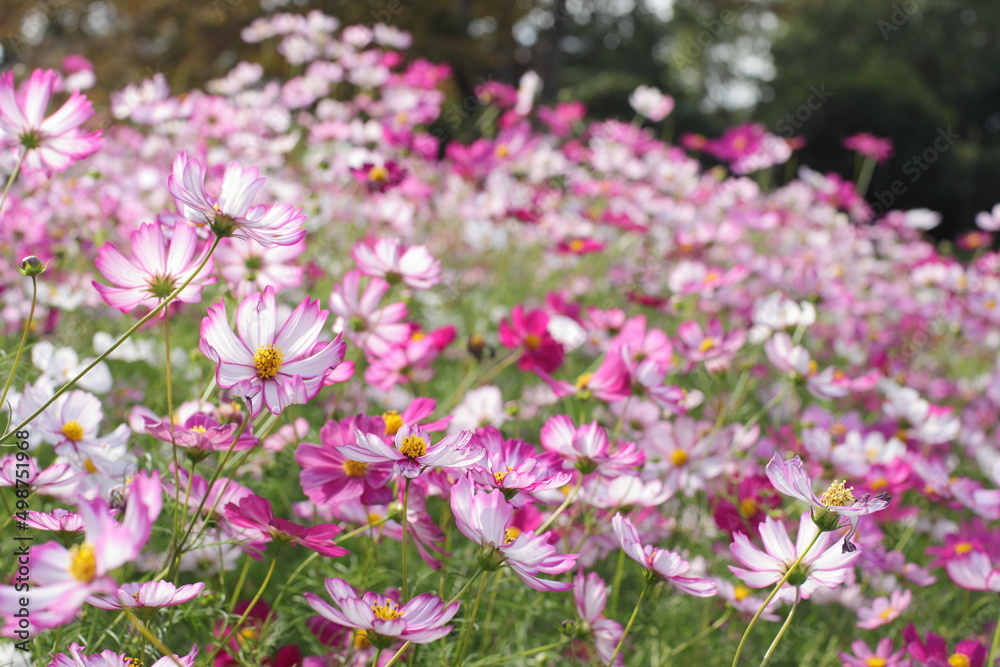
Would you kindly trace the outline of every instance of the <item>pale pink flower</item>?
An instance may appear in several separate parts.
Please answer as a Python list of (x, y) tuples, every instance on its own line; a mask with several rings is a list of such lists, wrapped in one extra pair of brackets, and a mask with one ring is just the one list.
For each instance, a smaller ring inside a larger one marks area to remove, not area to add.
[(413, 289), (428, 289), (440, 281), (440, 262), (432, 257), (424, 245), (414, 245), (404, 249), (398, 238), (379, 238), (372, 241), (361, 242), (354, 246), (352, 255), (359, 270), (365, 275), (382, 278), (393, 284), (401, 281)]
[(344, 444), (338, 448), (341, 453), (353, 461), (371, 463), (394, 462), (394, 472), (409, 478), (415, 478), (428, 468), (433, 467), (461, 468), (469, 466), (480, 460), (484, 453), (480, 446), (470, 446), (471, 431), (463, 431), (447, 436), (432, 446), (429, 433), (423, 426), (404, 424), (395, 434), (393, 444), (388, 444), (378, 435), (356, 431), (356, 444)]
[(653, 122), (659, 122), (668, 116), (674, 108), (675, 103), (672, 97), (664, 94), (657, 88), (643, 85), (639, 85), (629, 97), (630, 106), (639, 114)]
[(392, 287), (388, 281), (375, 277), (369, 278), (366, 286), (361, 290), (361, 270), (351, 270), (344, 277), (343, 281), (335, 286), (330, 296), (330, 310), (336, 317), (333, 326), (334, 332), (342, 334), (369, 354), (380, 356), (408, 340), (411, 332), (411, 325), (405, 321), (408, 315), (406, 304), (402, 301), (382, 306), (382, 300)]
[(330, 343), (317, 340), (329, 313), (319, 309), (319, 301), (306, 297), (279, 328), (277, 320), (277, 307), (273, 288), (269, 287), (262, 292), (252, 295), (241, 302), (237, 312), (237, 335), (229, 326), (224, 301), (211, 306), (202, 322), (200, 351), (217, 364), (216, 377), (217, 385), (246, 400), (251, 416), (258, 416), (265, 407), (274, 414), (279, 414), (290, 405), (307, 403), (319, 393), (327, 376), (343, 361), (346, 345), (338, 338)]
[(567, 415), (558, 415), (549, 419), (543, 427), (540, 436), (542, 446), (547, 450), (557, 453), (564, 461), (564, 468), (575, 468), (584, 474), (595, 472), (606, 478), (611, 479), (643, 463), (644, 455), (635, 442), (621, 443), (613, 451), (607, 432), (595, 422), (576, 427)]
[(955, 584), (969, 590), (986, 591), (1000, 593), (1000, 568), (995, 567), (989, 556), (985, 553), (978, 551), (972, 551), (958, 558), (948, 560), (945, 566), (947, 573)]
[(305, 220), (300, 208), (282, 204), (254, 205), (253, 200), (266, 181), (255, 167), (245, 168), (233, 161), (227, 165), (217, 197), (206, 192), (206, 170), (204, 165), (184, 152), (178, 155), (173, 164), (173, 171), (168, 180), (168, 191), (179, 203), (181, 215), (192, 223), (207, 225), (215, 235), (221, 238), (234, 236), (254, 241), (265, 247), (294, 245), (304, 237), (305, 231), (300, 228)]
[(90, 605), (102, 609), (111, 610), (127, 608), (132, 609), (141, 608), (147, 610), (153, 610), (165, 607), (183, 604), (197, 597), (204, 587), (203, 582), (176, 587), (173, 583), (165, 581), (153, 581), (149, 582), (122, 584), (116, 592), (110, 596), (91, 596), (86, 600)]
[(878, 597), (873, 600), (870, 607), (862, 607), (857, 610), (858, 620), (857, 627), (871, 630), (890, 623), (901, 615), (908, 607), (912, 598), (912, 593), (908, 590), (898, 590), (892, 592), (889, 597)]
[(674, 552), (649, 545), (643, 545), (638, 532), (630, 520), (617, 512), (612, 520), (612, 526), (621, 543), (621, 547), (627, 555), (652, 574), (662, 578), (682, 592), (697, 597), (711, 597), (717, 594), (717, 586), (714, 580), (683, 576), (690, 570), (690, 563)]
[(307, 248), (304, 240), (288, 245), (264, 247), (257, 243), (242, 238), (232, 237), (220, 243), (213, 257), (219, 268), (219, 272), (238, 298), (243, 298), (255, 292), (261, 291), (269, 286), (277, 291), (301, 286), (304, 269), (293, 263)]
[[(608, 666), (623, 633), (622, 626), (615, 621), (603, 616), (607, 600), (607, 586), (597, 573), (584, 574), (581, 569), (574, 578), (574, 597), (577, 611), (583, 622), (583, 628), (591, 638), (602, 663)], [(619, 653), (613, 664), (617, 667), (624, 665), (624, 657)]]
[[(105, 244), (99, 251), (95, 264), (103, 276), (115, 286), (110, 287), (93, 280), (93, 285), (108, 304), (127, 313), (142, 305), (151, 310), (158, 306), (195, 271), (203, 259), (207, 248), (198, 249), (199, 242), (195, 229), (190, 225), (182, 223), (174, 226), (169, 243), (165, 238), (163, 225), (145, 223), (130, 234), (133, 259), (126, 258), (112, 243)], [(216, 278), (212, 274), (213, 264), (210, 258), (202, 271), (176, 296), (175, 302), (199, 303), (203, 287), (216, 283)], [(160, 319), (168, 315), (165, 307), (159, 314)]]
[(894, 652), (892, 639), (887, 637), (880, 640), (874, 652), (863, 640), (857, 640), (851, 644), (852, 655), (841, 651), (839, 655), (844, 667), (871, 667), (875, 665), (882, 667), (911, 667), (911, 661), (905, 657), (906, 649), (905, 645), (898, 650)]
[(31, 171), (62, 172), (75, 162), (84, 158), (99, 150), (101, 143), (101, 132), (84, 133), (79, 127), (93, 115), (92, 103), (78, 91), (72, 92), (66, 102), (55, 112), (46, 118), (44, 115), (54, 88), (60, 77), (54, 70), (35, 70), (19, 90), (15, 92), (13, 71), (0, 74), (0, 147), (13, 149), (16, 158), (24, 155), (23, 168)]
[[(116, 653), (111, 650), (104, 650), (99, 654), (83, 655), (84, 647), (75, 642), (69, 648), (69, 654), (60, 653), (54, 656), (52, 662), (48, 663), (47, 667), (134, 667), (139, 664), (138, 659), (122, 653)], [(187, 656), (165, 656), (152, 663), (149, 667), (193, 667), (198, 651), (195, 645)]]

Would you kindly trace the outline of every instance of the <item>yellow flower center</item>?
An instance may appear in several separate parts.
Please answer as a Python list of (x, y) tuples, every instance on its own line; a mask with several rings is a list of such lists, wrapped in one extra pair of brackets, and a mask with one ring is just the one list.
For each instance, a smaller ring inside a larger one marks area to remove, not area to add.
[(592, 378), (593, 374), (587, 373), (579, 376), (575, 383), (576, 389), (584, 389), (588, 384)]
[(878, 491), (887, 487), (888, 485), (888, 480), (883, 477), (874, 479), (871, 483), (871, 489), (874, 491)]
[(505, 529), (504, 534), (504, 544), (508, 545), (515, 541), (521, 533), (521, 529), (512, 526)]
[(368, 463), (350, 460), (346, 460), (343, 464), (343, 470), (347, 476), (356, 478), (364, 475), (368, 466)]
[(201, 425), (197, 425), (189, 429), (190, 431), (198, 433), (207, 433), (207, 429), (203, 426)]
[(712, 339), (706, 337), (699, 346), (699, 350), (701, 353), (705, 353), (713, 349), (717, 346), (716, 342)]
[(382, 516), (378, 514), (373, 512), (368, 514), (368, 521), (370, 524), (374, 524), (381, 520)]
[(84, 428), (77, 420), (71, 420), (62, 427), (61, 432), (67, 439), (73, 442), (77, 442), (83, 439), (84, 435)]
[(144, 667), (144, 663), (137, 658), (133, 657), (125, 657), (125, 667)]
[(96, 473), (97, 469), (96, 467), (90, 458), (86, 458), (83, 463), (85, 470), (90, 474)]
[(581, 239), (573, 239), (568, 245), (570, 250), (574, 252), (580, 252), (584, 249), (585, 245), (584, 241)]
[(951, 667), (970, 667), (971, 663), (970, 658), (965, 654), (958, 653), (951, 655), (948, 659), (948, 665)]
[(880, 613), (880, 618), (883, 620), (888, 620), (892, 614), (894, 610), (891, 608), (889, 608)]
[(541, 343), (541, 340), (539, 336), (535, 334), (530, 334), (525, 337), (524, 342), (525, 347), (530, 350), (534, 350), (540, 347)]
[(257, 372), (258, 378), (265, 380), (273, 378), (277, 375), (284, 361), (284, 356), (281, 350), (272, 344), (268, 344), (257, 348), (253, 357)]
[(498, 485), (502, 483), (507, 474), (507, 471), (500, 471), (493, 474), (495, 481)]
[(368, 177), (371, 182), (387, 182), (389, 179), (389, 170), (383, 166), (374, 166), (369, 170)]
[(397, 604), (390, 600), (386, 600), (384, 604), (379, 604), (371, 605), (371, 608), (377, 618), (384, 620), (394, 620), (400, 618), (401, 614)]
[(675, 450), (670, 454), (670, 459), (673, 466), (677, 467), (685, 465), (689, 461), (689, 456), (687, 452), (683, 450)]
[(839, 507), (853, 505), (857, 500), (852, 493), (854, 487), (849, 487), (845, 488), (844, 481), (834, 481), (827, 490), (820, 497), (820, 502), (824, 505), (828, 507), (834, 506)]
[(741, 601), (749, 596), (751, 592), (749, 588), (743, 585), (738, 585), (734, 587), (734, 599), (737, 601)]
[(962, 542), (955, 545), (954, 549), (955, 553), (960, 555), (968, 553), (973, 550), (972, 544), (967, 542)]
[(845, 435), (847, 431), (847, 427), (843, 424), (839, 423), (835, 423), (830, 426), (830, 430), (831, 434), (837, 436), (841, 437)]
[(865, 664), (868, 667), (884, 667), (888, 664), (886, 660), (876, 656), (868, 658)]
[(426, 335), (422, 330), (416, 330), (411, 333), (410, 340), (413, 341), (420, 341), (424, 339)]
[(810, 376), (814, 375), (818, 373), (818, 363), (814, 360), (810, 360), (808, 366), (808, 375)]
[(83, 543), (85, 544), (72, 546), (70, 550), (69, 574), (79, 581), (86, 583), (92, 582), (96, 577), (96, 571), (97, 567), (94, 546), (88, 543)]
[(758, 505), (756, 501), (750, 497), (741, 501), (739, 507), (741, 515), (745, 518), (748, 518), (754, 515), (758, 510)]
[(718, 271), (710, 271), (706, 274), (704, 279), (706, 283), (711, 284), (717, 283), (721, 280), (722, 276)]
[(426, 440), (419, 436), (414, 436), (410, 435), (403, 438), (399, 448), (400, 453), (406, 456), (414, 459), (426, 455), (428, 446)]
[(509, 147), (505, 144), (500, 144), (496, 147), (495, 152), (497, 157), (506, 157), (509, 153)]
[(395, 435), (405, 422), (396, 410), (390, 410), (383, 413), (382, 415), (385, 425), (385, 435)]
[(364, 629), (359, 629), (355, 631), (353, 640), (354, 646), (356, 650), (363, 650), (368, 648), (372, 645)]

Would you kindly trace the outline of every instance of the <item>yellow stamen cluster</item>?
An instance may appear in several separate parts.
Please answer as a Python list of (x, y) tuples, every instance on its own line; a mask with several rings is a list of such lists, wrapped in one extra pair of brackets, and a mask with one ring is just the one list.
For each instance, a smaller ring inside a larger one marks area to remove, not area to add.
[(504, 544), (508, 545), (515, 541), (521, 533), (521, 529), (512, 526), (505, 529), (504, 534)]
[(190, 431), (198, 433), (205, 433), (208, 431), (207, 430), (204, 426), (200, 425), (196, 425), (189, 429)]
[(400, 453), (406, 456), (414, 459), (423, 456), (427, 454), (428, 444), (425, 439), (419, 436), (414, 436), (410, 435), (403, 438), (399, 448)]
[(579, 376), (576, 381), (575, 385), (577, 389), (584, 389), (589, 383), (593, 377), (593, 373), (587, 373)]
[(951, 667), (970, 667), (971, 663), (970, 658), (965, 654), (959, 653), (955, 653), (948, 658), (948, 665)]
[(500, 471), (493, 474), (495, 481), (498, 485), (502, 483), (507, 474), (507, 471)]
[(574, 252), (580, 252), (584, 249), (585, 245), (584, 241), (581, 239), (574, 239), (568, 243), (569, 249)]
[(755, 515), (758, 510), (758, 504), (753, 498), (748, 498), (740, 501), (739, 507), (741, 515), (745, 518), (749, 518)]
[(715, 340), (710, 338), (706, 338), (701, 342), (699, 346), (699, 350), (701, 353), (705, 353), (717, 347)]
[(368, 465), (366, 462), (361, 462), (350, 460), (345, 460), (343, 464), (343, 470), (347, 476), (355, 478), (364, 476)]
[(253, 356), (254, 362), (258, 377), (265, 380), (275, 377), (278, 373), (284, 361), (284, 357), (283, 352), (272, 344), (268, 344), (257, 348)]
[(90, 474), (96, 473), (97, 469), (93, 462), (90, 458), (86, 458), (83, 463), (85, 470)]
[(385, 425), (385, 435), (395, 435), (405, 422), (396, 410), (390, 410), (383, 413), (382, 415)]
[(687, 452), (683, 450), (678, 449), (673, 451), (670, 456), (670, 461), (673, 466), (678, 467), (685, 465), (689, 461), (689, 456)]
[(94, 546), (88, 543), (83, 543), (85, 544), (72, 546), (70, 550), (70, 563), (68, 568), (70, 575), (79, 581), (86, 583), (92, 583), (96, 577), (96, 571), (97, 567)]
[(528, 334), (524, 339), (524, 344), (527, 349), (531, 350), (535, 350), (541, 346), (541, 340), (539, 336), (535, 334)]
[(743, 585), (738, 585), (734, 587), (734, 598), (736, 601), (740, 601), (750, 596), (751, 592), (749, 588)]
[(400, 618), (401, 614), (397, 604), (390, 600), (386, 600), (384, 604), (379, 604), (371, 605), (371, 608), (377, 618), (384, 620), (394, 620)]
[(72, 420), (65, 423), (60, 432), (69, 440), (73, 442), (77, 442), (83, 439), (84, 435), (84, 428), (77, 420)]
[(844, 487), (844, 481), (834, 481), (827, 490), (820, 497), (820, 501), (824, 506), (831, 507), (840, 507), (853, 505), (857, 500), (853, 494), (853, 487)]
[(133, 657), (127, 657), (125, 660), (126, 667), (144, 667), (144, 663), (137, 658)]
[(389, 180), (389, 170), (383, 166), (378, 165), (373, 167), (369, 170), (368, 177), (369, 181), (385, 183)]
[(877, 656), (873, 656), (868, 658), (865, 664), (868, 667), (884, 667), (888, 664), (886, 660)]
[(954, 548), (955, 553), (959, 555), (965, 554), (971, 552), (973, 549), (973, 545), (967, 542), (961, 542), (956, 544)]

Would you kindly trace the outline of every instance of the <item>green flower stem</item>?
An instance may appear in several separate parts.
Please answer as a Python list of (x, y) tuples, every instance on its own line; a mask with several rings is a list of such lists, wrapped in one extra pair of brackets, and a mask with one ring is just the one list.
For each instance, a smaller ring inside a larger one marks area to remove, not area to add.
[(197, 268), (172, 292), (157, 306), (140, 319), (106, 350), (98, 356), (79, 373), (56, 391), (50, 399), (44, 403), (19, 425), (0, 437), (0, 442), (4, 442), (17, 431), (22, 429), (42, 413), (62, 395), (72, 388), (76, 383), (112, 353), (147, 322), (164, 310), (202, 271), (217, 247), (221, 239), (216, 237), (205, 256)]
[[(28, 317), (25, 323), (22, 337), (15, 355), (14, 362), (0, 398), (0, 412), (6, 403), (6, 398), (14, 379), (17, 368), (25, 347), (27, 338), (32, 324), (37, 302), (37, 280), (35, 276), (31, 276), (32, 286), (32, 299)], [(13, 421), (13, 412), (11, 415), (11, 421)]]
[(404, 484), (401, 524), (402, 524), (402, 538), (401, 574), (402, 578), (401, 597), (401, 603), (405, 604), (409, 599), (408, 564), (407, 554), (408, 538), (408, 523), (407, 510), (411, 479), (407, 477)]
[(800, 591), (796, 587), (796, 594), (794, 603), (788, 615), (764, 656), (759, 667), (765, 667), (777, 646), (790, 625), (795, 613), (800, 600)]
[(580, 488), (582, 486), (583, 476), (581, 475), (577, 483), (569, 493), (564, 501), (535, 532), (535, 534), (539, 535), (545, 532), (558, 516), (572, 503)]
[(748, 625), (740, 641), (732, 663), (732, 667), (737, 667), (738, 663), (746, 642), (752, 630), (755, 626), (764, 611), (793, 573), (817, 541), (822, 533), (819, 530), (808, 545), (777, 583), (755, 614)]
[(856, 190), (859, 196), (863, 198), (865, 195), (871, 180), (876, 163), (876, 162), (873, 158), (866, 156), (860, 172), (856, 186)]
[(383, 651), (383, 649), (382, 648), (378, 648), (372, 663), (371, 664), (372, 667), (378, 667), (380, 657)]
[(248, 573), (252, 560), (249, 558), (244, 558), (244, 564), (241, 569), (240, 574), (234, 587), (232, 595), (230, 597), (230, 602), (228, 611), (229, 615), (233, 614)]
[[(163, 317), (163, 323), (165, 350), (165, 375), (167, 406), (167, 412), (174, 470), (179, 470), (178, 448), (176, 442), (174, 432), (175, 427), (174, 418), (172, 383), (171, 351), (170, 338), (170, 317)], [(180, 486), (175, 484), (175, 509), (173, 517), (173, 525), (172, 534), (177, 534), (180, 525), (182, 513), (180, 498), (181, 491)]]
[(172, 662), (179, 667), (183, 667), (183, 665), (173, 652), (168, 648), (156, 637), (150, 631), (141, 620), (139, 620), (126, 606), (123, 610), (137, 631), (162, 653), (163, 657), (169, 657)]
[(214, 659), (223, 648), (227, 645), (230, 640), (238, 631), (262, 596), (270, 581), (275, 570), (278, 559), (277, 549), (273, 558), (272, 558), (270, 566), (261, 585), (243, 613), (226, 635), (219, 641), (217, 646), (206, 661), (208, 665), (214, 664)]
[(647, 577), (646, 583), (641, 593), (634, 609), (619, 641), (611, 657), (608, 662), (609, 665), (614, 665), (615, 661), (623, 646), (626, 638), (630, 631), (638, 615), (642, 603), (650, 590), (655, 584), (655, 580), (651, 578)]
[(992, 640), (988, 658), (985, 664), (990, 667), (994, 666), (998, 655), (998, 651), (1000, 651), (1000, 618), (998, 620)]
[(626, 555), (624, 550), (620, 548), (612, 589), (612, 595), (609, 618), (617, 617), (619, 603), (621, 584), (623, 578)]
[(668, 650), (666, 657), (669, 658), (684, 651), (703, 639), (710, 634), (724, 625), (734, 613), (734, 607), (729, 607), (723, 616), (712, 624), (682, 643)]
[(460, 646), (457, 660), (454, 665), (457, 667), (461, 667), (465, 656), (483, 594), (488, 576), (488, 573), (484, 570), (481, 575), (477, 595), (475, 599), (472, 611)]
[(19, 157), (14, 169), (11, 173), (6, 183), (2, 196), (0, 199), (0, 211), (1, 213), (9, 192), (12, 186), (19, 174), (24, 160), (27, 154), (29, 149), (25, 149)]

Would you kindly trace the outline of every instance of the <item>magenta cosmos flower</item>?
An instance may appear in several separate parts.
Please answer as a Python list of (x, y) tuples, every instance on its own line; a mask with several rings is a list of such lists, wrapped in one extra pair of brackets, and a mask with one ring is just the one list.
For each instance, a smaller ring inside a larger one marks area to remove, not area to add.
[(192, 223), (207, 225), (215, 235), (221, 238), (234, 236), (254, 241), (265, 247), (294, 245), (304, 237), (305, 231), (300, 228), (305, 220), (300, 208), (282, 204), (254, 205), (253, 200), (266, 181), (254, 167), (244, 168), (236, 162), (230, 162), (226, 167), (217, 197), (206, 192), (206, 168), (198, 160), (189, 158), (185, 151), (177, 156), (173, 164), (173, 172), (168, 179), (168, 190), (179, 204), (181, 215)]
[[(129, 235), (134, 258), (130, 259), (121, 254), (112, 243), (105, 244), (99, 251), (95, 263), (101, 274), (115, 286), (107, 286), (93, 280), (93, 285), (109, 305), (127, 313), (142, 305), (153, 310), (194, 272), (204, 258), (205, 247), (198, 251), (199, 242), (196, 231), (191, 225), (182, 222), (174, 226), (169, 242), (165, 239), (163, 225), (145, 223)], [(204, 268), (177, 296), (176, 301), (195, 303), (200, 301), (203, 287), (217, 282), (212, 274), (213, 264), (210, 258)], [(168, 312), (165, 308), (159, 315), (162, 319)]]
[(577, 558), (578, 554), (556, 555), (554, 546), (549, 542), (548, 535), (537, 535), (532, 532), (522, 531), (513, 524), (514, 509), (500, 492), (475, 492), (472, 482), (467, 478), (462, 478), (452, 489), (450, 504), (459, 530), (467, 537), (482, 546), (477, 559), (480, 565), (485, 571), (494, 571), (506, 564), (531, 588), (545, 592), (559, 592), (573, 589), (573, 584), (538, 578), (539, 574), (560, 574), (572, 568)]
[(517, 305), (512, 310), (509, 324), (507, 320), (501, 321), (499, 327), (499, 342), (506, 347), (514, 349), (521, 348), (522, 354), (518, 361), (518, 368), (525, 371), (540, 370), (549, 374), (561, 366), (565, 357), (565, 350), (562, 344), (557, 341), (548, 330), (549, 316), (544, 310), (538, 309), (525, 313), (524, 305)]
[(0, 146), (12, 149), (17, 157), (24, 156), (23, 168), (27, 170), (42, 170), (50, 172), (62, 172), (75, 162), (92, 154), (100, 148), (101, 137), (99, 132), (84, 133), (78, 127), (93, 115), (92, 105), (84, 95), (75, 90), (58, 110), (46, 118), (44, 114), (59, 76), (54, 70), (35, 70), (20, 90), (15, 91), (13, 74), (10, 70), (0, 76)]
[(240, 303), (237, 313), (237, 334), (230, 329), (224, 301), (211, 306), (202, 322), (200, 349), (203, 354), (217, 363), (216, 380), (219, 386), (246, 400), (251, 416), (258, 416), (265, 407), (274, 414), (279, 414), (290, 405), (306, 403), (318, 394), (325, 380), (343, 360), (346, 346), (339, 337), (331, 342), (319, 342), (318, 338), (329, 312), (319, 309), (319, 301), (306, 297), (279, 328), (277, 321), (277, 307), (273, 288), (267, 287), (264, 292), (249, 296)]
[(343, 455), (354, 461), (368, 463), (394, 462), (394, 472), (409, 478), (415, 478), (425, 469), (431, 467), (463, 468), (472, 465), (481, 459), (484, 453), (481, 447), (469, 447), (472, 431), (464, 431), (444, 437), (437, 445), (432, 445), (429, 433), (420, 425), (402, 425), (395, 434), (392, 446), (377, 434), (356, 432), (356, 444), (348, 444), (337, 447)]
[[(311, 527), (306, 527), (275, 516), (270, 503), (267, 499), (251, 494), (241, 498), (238, 505), (232, 502), (225, 506), (226, 517), (237, 527), (246, 528), (263, 535), (265, 541), (283, 542), (305, 547), (327, 557), (339, 557), (348, 554), (347, 549), (335, 545), (333, 540), (340, 532), (340, 527), (334, 524), (322, 524)], [(253, 542), (246, 546), (252, 557), (259, 558), (259, 542)]]
[(849, 540), (855, 534), (860, 517), (887, 508), (892, 496), (884, 492), (873, 496), (866, 494), (859, 500), (852, 494), (853, 488), (845, 488), (843, 481), (834, 481), (822, 495), (818, 496), (812, 491), (812, 484), (799, 457), (785, 461), (777, 451), (766, 467), (765, 471), (772, 484), (779, 492), (802, 500), (810, 504), (814, 510), (812, 514), (814, 522), (824, 531), (831, 531), (842, 527), (838, 517), (847, 517), (852, 530), (844, 537), (842, 549), (846, 553), (857, 550)]
[[(734, 558), (743, 567), (729, 566), (730, 570), (750, 588), (761, 588), (770, 586), (780, 581), (814, 538), (819, 529), (805, 512), (801, 517), (796, 542), (792, 545), (783, 522), (768, 516), (759, 528), (765, 551), (758, 549), (742, 532), (736, 532), (730, 550)], [(819, 587), (835, 588), (844, 582), (861, 552), (844, 552), (836, 547), (836, 537), (827, 531), (820, 536), (789, 578), (788, 583), (798, 588), (802, 599), (807, 599)], [(781, 599), (789, 599), (789, 595), (778, 593)]]
[(926, 634), (926, 642), (922, 641), (912, 621), (903, 632), (903, 637), (907, 644), (907, 649), (910, 655), (918, 664), (930, 667), (983, 667), (987, 656), (986, 647), (980, 642), (973, 640), (964, 640), (957, 643), (954, 653), (948, 653), (946, 640), (942, 637), (933, 633)]
[(164, 581), (152, 581), (141, 583), (127, 583), (120, 586), (118, 590), (112, 596), (90, 596), (86, 601), (91, 605), (100, 609), (111, 610), (127, 608), (134, 611), (141, 610), (152, 612), (160, 608), (179, 605), (194, 599), (202, 590), (205, 584), (201, 582), (177, 587), (172, 583)]
[(665, 580), (684, 593), (698, 597), (710, 597), (717, 594), (717, 584), (712, 580), (683, 576), (690, 568), (690, 564), (677, 553), (647, 545), (643, 545), (638, 532), (630, 520), (618, 513), (612, 518), (612, 526), (626, 554), (641, 565), (652, 575), (657, 575)]
[(441, 598), (428, 594), (420, 594), (400, 607), (399, 602), (387, 596), (368, 592), (360, 597), (342, 578), (326, 578), (325, 588), (335, 604), (336, 608), (309, 591), (304, 594), (307, 601), (313, 609), (326, 619), (346, 627), (363, 630), (368, 640), (377, 647), (386, 648), (396, 639), (419, 644), (430, 643), (447, 635), (453, 628), (445, 624), (453, 618), (459, 607), (458, 601), (445, 606)]
[[(120, 654), (107, 649), (99, 654), (83, 655), (84, 647), (74, 642), (69, 648), (69, 654), (62, 653), (55, 655), (47, 667), (135, 667), (142, 664), (138, 658), (130, 657), (125, 654)], [(165, 656), (152, 663), (149, 667), (193, 667), (197, 652), (196, 645), (187, 656)]]

